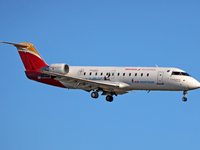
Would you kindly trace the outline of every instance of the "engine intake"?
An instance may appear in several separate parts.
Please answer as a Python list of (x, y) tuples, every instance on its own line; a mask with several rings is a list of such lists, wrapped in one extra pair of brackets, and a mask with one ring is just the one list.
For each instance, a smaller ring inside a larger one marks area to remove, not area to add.
[(52, 64), (49, 66), (44, 67), (40, 68), (40, 71), (48, 71), (53, 73), (66, 74), (69, 72), (69, 66), (68, 65), (63, 63), (61, 64), (57, 63), (59, 64)]

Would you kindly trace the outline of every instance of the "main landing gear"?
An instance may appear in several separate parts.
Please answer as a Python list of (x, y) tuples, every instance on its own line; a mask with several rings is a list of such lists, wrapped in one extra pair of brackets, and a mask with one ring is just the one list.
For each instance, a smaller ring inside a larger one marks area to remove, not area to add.
[(187, 101), (186, 94), (188, 94), (188, 92), (187, 91), (183, 91), (183, 95), (184, 95), (182, 99), (182, 101), (186, 102)]
[(91, 97), (97, 99), (99, 96), (98, 92), (92, 92), (91, 95)]
[(113, 96), (107, 95), (106, 97), (106, 101), (111, 102), (113, 101)]
[[(98, 92), (96, 91), (91, 93), (91, 97), (97, 99), (99, 96)], [(106, 97), (106, 101), (111, 102), (113, 101), (113, 96), (111, 95), (107, 95)]]

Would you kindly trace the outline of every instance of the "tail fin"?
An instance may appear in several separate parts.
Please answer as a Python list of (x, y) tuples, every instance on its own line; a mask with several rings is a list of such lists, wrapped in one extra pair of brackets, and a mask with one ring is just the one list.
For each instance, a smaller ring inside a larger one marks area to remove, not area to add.
[(41, 56), (34, 47), (33, 44), (29, 43), (18, 43), (20, 44), (5, 42), (0, 41), (2, 43), (10, 44), (14, 45), (17, 49), (21, 58), (23, 63), (26, 70), (38, 70), (42, 67), (48, 66)]

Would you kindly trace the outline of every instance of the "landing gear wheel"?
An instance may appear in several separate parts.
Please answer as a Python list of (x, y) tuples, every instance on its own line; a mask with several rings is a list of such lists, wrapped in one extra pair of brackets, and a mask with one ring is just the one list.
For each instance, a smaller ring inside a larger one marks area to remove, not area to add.
[(186, 102), (188, 100), (186, 99), (188, 98), (184, 97), (183, 96), (182, 101)]
[(182, 99), (182, 101), (186, 102), (187, 101), (186, 94), (188, 94), (188, 92), (187, 91), (183, 91), (183, 95), (184, 95)]
[(91, 95), (91, 97), (96, 99), (96, 98), (100, 97), (99, 96), (98, 92), (92, 92)]
[(113, 100), (113, 96), (108, 95), (107, 94), (106, 99), (108, 102), (112, 102)]

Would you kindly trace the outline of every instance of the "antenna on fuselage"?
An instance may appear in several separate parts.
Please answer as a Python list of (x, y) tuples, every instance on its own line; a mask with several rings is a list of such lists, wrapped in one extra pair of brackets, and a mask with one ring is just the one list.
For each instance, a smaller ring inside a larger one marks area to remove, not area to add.
[(154, 65), (157, 67), (158, 67), (156, 64)]

